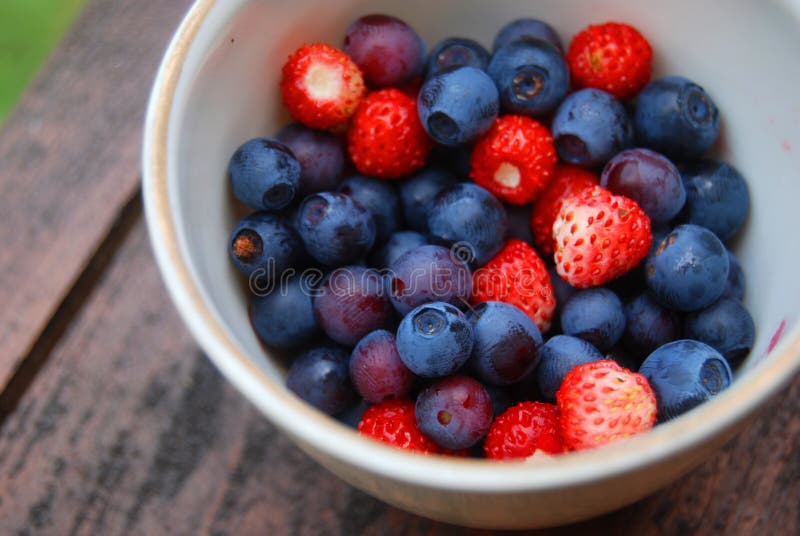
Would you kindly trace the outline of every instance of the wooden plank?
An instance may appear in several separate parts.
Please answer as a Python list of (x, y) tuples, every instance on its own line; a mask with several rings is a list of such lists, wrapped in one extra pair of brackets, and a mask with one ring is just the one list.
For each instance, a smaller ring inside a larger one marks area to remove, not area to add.
[[(112, 260), (107, 270), (0, 433), (0, 534), (189, 534), (240, 535), (273, 534), (410, 535), (492, 534), (485, 531), (465, 531), (393, 509), (337, 480), (295, 448), (225, 382), (198, 351), (168, 301), (150, 255), (143, 227), (138, 221)], [(531, 534), (662, 533), (798, 533), (796, 505), (800, 492), (800, 459), (795, 445), (800, 444), (800, 382), (798, 378), (743, 435), (705, 465), (665, 490), (629, 508), (581, 525)]]
[(145, 2), (134, 0), (92, 0), (0, 132), (0, 245), (0, 350), (0, 391), (8, 383), (106, 234), (120, 210), (137, 192), (142, 112), (161, 55), (171, 33), (191, 1)]

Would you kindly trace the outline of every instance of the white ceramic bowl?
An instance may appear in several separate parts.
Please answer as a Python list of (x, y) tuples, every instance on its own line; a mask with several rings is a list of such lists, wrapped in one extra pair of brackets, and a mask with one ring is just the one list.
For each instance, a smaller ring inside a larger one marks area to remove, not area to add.
[[(800, 328), (797, 321), (800, 286), (795, 212), (800, 193), (800, 100), (796, 97), (800, 81), (800, 8), (797, 1), (756, 1), (675, 0), (671, 2), (528, 0), (488, 2), (447, 0), (361, 1), (199, 0), (185, 18), (166, 53), (153, 90), (146, 121), (144, 160), (144, 191), (147, 219), (157, 260), (174, 303), (203, 349), (233, 384), (304, 451), (346, 481), (390, 503), (422, 515), (463, 525), (500, 528), (540, 527), (576, 521), (629, 504), (680, 476), (726, 442), (758, 407), (790, 380), (800, 366)], [(242, 141), (258, 135), (272, 135), (289, 120), (280, 104), (278, 85), (280, 67), (289, 53), (308, 40), (340, 44), (348, 22), (371, 11), (390, 13), (411, 23), (430, 44), (450, 35), (471, 36), (490, 46), (493, 34), (510, 19), (530, 15), (553, 23), (567, 43), (574, 33), (589, 23), (617, 20), (636, 25), (654, 44), (657, 74), (680, 74), (696, 80), (708, 90), (722, 111), (724, 135), (718, 154), (736, 165), (748, 180), (752, 197), (752, 213), (736, 248), (748, 278), (746, 303), (757, 322), (756, 346), (733, 386), (714, 400), (646, 434), (602, 449), (523, 463), (495, 463), (408, 454), (359, 437), (355, 431), (315, 411), (285, 389), (282, 368), (258, 342), (247, 318), (244, 293), (226, 255), (226, 242), (234, 221), (234, 208), (225, 174), (229, 156)]]

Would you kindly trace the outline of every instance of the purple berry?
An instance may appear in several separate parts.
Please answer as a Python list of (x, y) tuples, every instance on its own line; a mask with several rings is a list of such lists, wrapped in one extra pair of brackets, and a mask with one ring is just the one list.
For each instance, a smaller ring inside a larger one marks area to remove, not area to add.
[(606, 351), (616, 344), (624, 333), (626, 321), (622, 303), (615, 293), (606, 288), (598, 287), (577, 292), (565, 303), (560, 316), (561, 326), (565, 334), (581, 338), (589, 342), (601, 351)]
[(707, 308), (688, 314), (685, 320), (685, 337), (700, 341), (714, 348), (724, 356), (732, 367), (736, 367), (746, 358), (753, 346), (755, 334), (754, 322), (749, 312), (737, 299), (724, 297)]
[(376, 232), (375, 245), (382, 244), (401, 226), (402, 217), (399, 197), (395, 188), (388, 182), (360, 175), (354, 175), (344, 180), (338, 188), (338, 192), (348, 195), (371, 213), (375, 221)]
[(344, 42), (344, 50), (360, 68), (368, 85), (375, 87), (402, 86), (422, 74), (425, 60), (425, 43), (413, 29), (404, 22), (394, 17), (376, 14), (362, 17), (352, 23), (347, 30)]
[(622, 195), (634, 200), (644, 211), (655, 225), (667, 223), (677, 215), (683, 207), (686, 200), (686, 194), (680, 173), (673, 163), (664, 156), (649, 149), (636, 148), (624, 151), (618, 154), (608, 162), (602, 172), (600, 184), (615, 194)]
[(299, 187), (300, 194), (304, 196), (317, 192), (334, 190), (340, 181), (345, 162), (345, 152), (341, 141), (334, 135), (329, 132), (311, 129), (299, 123), (294, 123), (287, 126), (278, 134), (277, 139), (288, 147), (299, 161), (301, 168)]
[(415, 412), (417, 425), (421, 431), (442, 447), (453, 450), (463, 449), (473, 446), (485, 436), (493, 419), (491, 399), (485, 388), (476, 380), (463, 376), (453, 376), (436, 382), (421, 392), (416, 401)]
[(415, 376), (403, 363), (398, 353), (394, 335), (384, 330), (377, 330), (364, 337), (353, 350), (350, 360), (350, 374), (351, 380), (356, 389), (363, 398), (369, 402), (376, 404), (391, 398), (401, 398), (409, 392), (415, 382)]
[(626, 347), (639, 356), (645, 357), (659, 347), (667, 343), (681, 338), (681, 321), (678, 314), (661, 306), (649, 293), (644, 292), (625, 305), (626, 327), (623, 342)]
[(286, 384), (289, 389), (311, 405), (330, 415), (335, 415), (349, 408), (356, 399), (355, 392), (349, 380), (348, 367), (348, 355), (346, 351), (334, 346), (325, 346), (311, 349), (299, 356), (292, 364), (287, 374)]
[(530, 373), (539, 362), (539, 350), (542, 344), (542, 337), (535, 323), (523, 312), (515, 306), (500, 302), (485, 302), (475, 306), (473, 313), (469, 315), (473, 327), (474, 345), (470, 363), (472, 370), (478, 379), (492, 385), (509, 385), (519, 381)]
[(540, 351), (541, 359), (535, 373), (540, 393), (546, 401), (555, 402), (555, 395), (568, 372), (576, 366), (595, 361), (603, 360), (603, 354), (590, 343), (582, 339), (566, 335), (557, 335), (545, 342)]
[(384, 278), (376, 271), (360, 266), (350, 266), (335, 270), (326, 276), (317, 290), (313, 302), (315, 315), (320, 326), (331, 339), (343, 345), (353, 346), (368, 333), (389, 326), (392, 319), (392, 307), (386, 292)]
[(440, 246), (424, 245), (406, 252), (390, 265), (389, 274), (389, 285), (392, 304), (399, 313), (406, 314), (417, 306), (431, 302), (445, 302), (460, 307), (467, 303), (471, 295), (472, 283), (471, 273), (467, 265), (448, 249)]
[(277, 215), (265, 212), (257, 212), (247, 216), (238, 222), (231, 233), (229, 254), (234, 265), (241, 273), (249, 277), (257, 270), (263, 271), (259, 276), (264, 276), (268, 279), (273, 279), (285, 270), (292, 267), (304, 253), (302, 243), (298, 235), (285, 219)]
[(255, 209), (262, 210), (278, 210), (288, 205), (293, 200), (299, 189), (301, 167), (291, 150), (284, 144), (269, 138), (257, 138), (244, 143), (236, 150), (229, 163), (229, 172), (234, 195), (241, 201)]
[(379, 269), (384, 269), (388, 268), (399, 258), (408, 251), (427, 244), (427, 240), (423, 235), (413, 231), (399, 231), (392, 234), (384, 245), (370, 256), (370, 261), (372, 266)]

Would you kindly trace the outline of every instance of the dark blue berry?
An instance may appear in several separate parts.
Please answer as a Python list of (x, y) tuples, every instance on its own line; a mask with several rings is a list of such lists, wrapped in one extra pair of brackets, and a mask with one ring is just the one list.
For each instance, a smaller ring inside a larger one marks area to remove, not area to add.
[(358, 425), (362, 419), (364, 413), (372, 404), (361, 398), (354, 404), (344, 411), (336, 415), (337, 419), (344, 424), (352, 428), (357, 429)]
[(390, 265), (388, 275), (391, 301), (397, 311), (403, 315), (420, 305), (431, 302), (445, 302), (462, 308), (470, 299), (472, 287), (472, 279), (469, 267), (451, 251), (446, 248), (435, 245), (423, 245), (404, 253)]
[(555, 395), (568, 372), (578, 365), (601, 360), (604, 358), (602, 353), (590, 343), (582, 339), (566, 335), (557, 335), (546, 341), (540, 350), (540, 362), (535, 372), (539, 390), (544, 399), (551, 402), (555, 402)]
[(303, 345), (314, 339), (320, 332), (314, 315), (308, 282), (299, 277), (293, 277), (279, 284), (275, 283), (257, 295), (252, 296), (249, 307), (250, 318), (255, 331), (261, 340), (268, 345), (280, 348), (291, 348)]
[(595, 89), (584, 89), (572, 93), (563, 100), (557, 110), (552, 123), (552, 132), (558, 153), (563, 161), (587, 167), (591, 167), (603, 164), (616, 154), (632, 145), (632, 124), (623, 105), (611, 95), (603, 91)]
[(428, 216), (436, 195), (444, 189), (459, 182), (453, 173), (441, 167), (428, 167), (411, 176), (400, 184), (400, 197), (406, 224), (412, 229), (422, 232), (428, 232)]
[(529, 244), (534, 244), (534, 239), (531, 227), (531, 220), (532, 208), (531, 204), (521, 206), (515, 205), (504, 204), (509, 223), (509, 238), (521, 240)]
[(528, 39), (515, 41), (496, 50), (489, 64), (487, 71), (498, 87), (501, 106), (506, 112), (536, 117), (544, 115), (555, 109), (569, 90), (569, 70), (563, 57), (557, 48), (546, 41), (535, 39)]
[(374, 218), (370, 212), (346, 194), (323, 192), (306, 197), (298, 212), (298, 231), (309, 254), (322, 264), (329, 266), (340, 266), (358, 261), (372, 248), (376, 234)]
[(301, 166), (289, 148), (276, 140), (265, 138), (256, 138), (245, 143), (236, 150), (229, 163), (229, 172), (234, 195), (241, 201), (255, 209), (266, 210), (278, 210), (288, 205), (298, 192), (301, 173)]
[(681, 338), (681, 320), (678, 314), (662, 306), (646, 292), (644, 292), (625, 305), (626, 327), (623, 342), (629, 350), (642, 357), (646, 356), (659, 347), (667, 343)]
[(298, 235), (285, 219), (277, 215), (265, 212), (257, 212), (247, 216), (238, 222), (230, 235), (229, 248), (230, 257), (235, 267), (249, 278), (256, 270), (262, 271), (259, 275), (272, 279), (278, 276), (287, 269), (293, 267), (303, 253), (303, 245)]
[(303, 196), (322, 191), (334, 190), (341, 179), (344, 166), (346, 160), (344, 148), (340, 140), (334, 134), (324, 131), (311, 129), (299, 123), (293, 123), (282, 129), (276, 138), (290, 149), (300, 164), (301, 172), (299, 183), (299, 192)]
[(646, 282), (656, 300), (664, 306), (677, 311), (687, 312), (705, 308), (721, 297), (726, 287), (730, 264), (727, 252), (724, 246), (714, 234), (706, 228), (695, 225), (688, 224), (677, 227), (659, 243), (655, 250), (651, 252), (646, 261)]
[(622, 303), (615, 293), (605, 288), (594, 288), (580, 291), (573, 295), (563, 306), (560, 317), (561, 326), (564, 333), (586, 340), (600, 350), (605, 351), (609, 349), (619, 341), (625, 330), (625, 316)]
[(373, 267), (380, 269), (384, 269), (388, 268), (400, 257), (407, 252), (420, 246), (427, 244), (427, 239), (423, 235), (413, 231), (399, 231), (392, 234), (384, 245), (370, 256), (370, 262)]
[(351, 266), (335, 270), (326, 276), (315, 293), (313, 303), (315, 315), (320, 326), (331, 339), (343, 345), (353, 346), (367, 334), (375, 330), (388, 327), (392, 320), (392, 307), (386, 292), (384, 277), (374, 270), (359, 266)]
[(387, 182), (359, 175), (355, 175), (345, 179), (340, 185), (337, 191), (351, 197), (371, 213), (375, 221), (376, 233), (375, 244), (383, 244), (401, 225), (401, 208), (398, 194), (395, 188)]
[(353, 22), (347, 30), (344, 42), (344, 50), (362, 70), (366, 83), (373, 87), (401, 86), (421, 75), (425, 61), (425, 44), (418, 34), (407, 24), (401, 20), (387, 15), (375, 14), (362, 17)]
[(414, 383), (415, 376), (403, 363), (398, 354), (394, 334), (384, 330), (377, 330), (361, 339), (351, 354), (349, 369), (352, 383), (360, 395), (366, 400), (374, 404), (379, 403), (387, 399), (404, 397), (411, 389)]
[(299, 356), (292, 364), (287, 374), (287, 387), (305, 401), (322, 411), (330, 415), (335, 415), (349, 408), (356, 400), (355, 392), (349, 380), (348, 363), (349, 356), (345, 350), (334, 346), (324, 346), (309, 350)]
[(491, 399), (485, 388), (474, 379), (464, 376), (453, 376), (435, 382), (419, 394), (415, 406), (416, 422), (421, 431), (440, 446), (452, 450), (458, 450), (470, 447), (479, 442), (488, 432), (493, 416)]
[(649, 355), (638, 371), (646, 377), (656, 396), (658, 419), (662, 422), (676, 417), (718, 394), (730, 385), (733, 378), (733, 374), (725, 358), (710, 346), (694, 340), (679, 340), (667, 344), (659, 348)]
[(430, 161), (432, 166), (443, 168), (456, 177), (466, 179), (469, 175), (471, 171), (471, 167), (472, 145), (447, 146), (436, 144), (431, 152)]
[(736, 298), (722, 298), (707, 308), (691, 313), (686, 316), (684, 328), (686, 337), (703, 342), (714, 348), (724, 356), (732, 367), (736, 367), (746, 358), (753, 346), (755, 334), (754, 320), (748, 311)]
[(491, 402), (493, 416), (497, 417), (503, 413), (514, 403), (514, 399), (508, 388), (504, 386), (483, 385), (489, 395)]
[(728, 250), (728, 256), (730, 263), (729, 275), (728, 276), (723, 296), (727, 296), (732, 297), (741, 301), (743, 299), (746, 286), (746, 277), (736, 256)]
[(497, 87), (486, 72), (474, 67), (466, 66), (444, 71), (426, 80), (418, 94), (418, 112), (423, 126), (429, 135), (438, 143), (451, 146), (471, 143), (488, 131), (497, 117), (499, 109), (499, 100)]
[(622, 195), (634, 200), (644, 211), (654, 225), (665, 224), (674, 218), (683, 207), (686, 200), (686, 193), (680, 172), (670, 160), (660, 154), (648, 149), (637, 148), (624, 151), (613, 157), (606, 165), (602, 172), (600, 184), (617, 195)]
[(429, 213), (428, 222), (429, 232), (433, 241), (449, 246), (457, 244), (457, 249), (464, 252), (464, 258), (472, 265), (482, 266), (500, 251), (505, 244), (508, 233), (508, 219), (503, 205), (486, 190), (472, 183), (461, 183), (444, 190), (438, 194)]
[(750, 200), (747, 185), (741, 174), (733, 167), (723, 162), (708, 160), (689, 164), (682, 169), (682, 176), (687, 194), (686, 206), (681, 218), (686, 222), (706, 227), (716, 234), (723, 241), (730, 240), (743, 225), (749, 210)]
[(718, 110), (712, 99), (700, 86), (685, 78), (677, 76), (670, 76), (650, 82), (640, 93), (637, 100), (635, 116), (635, 128), (638, 143), (676, 159), (689, 159), (701, 157), (713, 146), (719, 134), (720, 122)]
[(426, 77), (428, 78), (450, 68), (465, 66), (470, 66), (485, 70), (491, 57), (488, 51), (480, 44), (472, 39), (458, 38), (449, 38), (440, 42), (432, 49), (427, 64)]
[(539, 349), (543, 342), (541, 334), (534, 322), (523, 312), (515, 306), (500, 302), (485, 302), (475, 306), (473, 313), (468, 315), (472, 323), (474, 338), (474, 346), (470, 363), (472, 371), (480, 380), (492, 385), (509, 385), (519, 381), (530, 373), (539, 362)]
[(473, 347), (473, 334), (471, 324), (461, 311), (448, 303), (435, 302), (419, 306), (403, 318), (398, 329), (396, 339), (398, 351), (403, 362), (411, 371), (420, 376), (430, 378), (450, 375), (460, 368), (469, 358)]
[(548, 271), (556, 299), (556, 304), (557, 312), (559, 312), (563, 309), (563, 305), (567, 302), (569, 298), (579, 291), (579, 289), (571, 285), (560, 277), (554, 265), (548, 264)]
[(513, 21), (505, 25), (499, 32), (494, 40), (493, 49), (494, 51), (515, 41), (523, 39), (540, 39), (548, 42), (554, 46), (562, 53), (564, 49), (561, 38), (553, 28), (547, 23), (537, 19), (527, 18), (521, 18)]

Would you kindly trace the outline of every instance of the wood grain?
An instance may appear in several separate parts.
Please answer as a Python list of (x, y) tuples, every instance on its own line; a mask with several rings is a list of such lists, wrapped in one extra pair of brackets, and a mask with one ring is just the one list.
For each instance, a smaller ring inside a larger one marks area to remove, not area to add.
[(92, 0), (6, 123), (0, 138), (0, 245), (0, 350), (0, 391), (30, 353), (34, 344), (111, 227), (120, 210), (138, 191), (141, 128), (144, 107), (159, 59), (171, 33), (191, 1)]
[[(11, 534), (276, 534), (407, 535), (492, 534), (485, 531), (469, 531), (423, 519), (382, 504), (333, 477), (295, 448), (225, 382), (195, 347), (164, 294), (140, 221), (132, 230), (82, 309), (0, 433), (0, 532)], [(800, 492), (800, 420), (800, 378), (747, 431), (712, 460), (667, 489), (633, 506), (585, 524), (532, 534), (580, 534), (613, 533), (660, 534), (712, 533), (739, 534), (791, 534), (800, 530), (796, 505)]]

